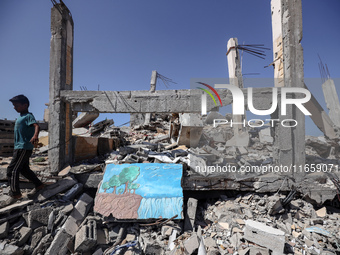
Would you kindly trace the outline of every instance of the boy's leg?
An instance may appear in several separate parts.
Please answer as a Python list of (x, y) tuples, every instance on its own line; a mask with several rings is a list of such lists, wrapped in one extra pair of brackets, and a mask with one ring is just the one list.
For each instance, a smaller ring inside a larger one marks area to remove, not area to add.
[(29, 157), (31, 156), (32, 152), (32, 150), (27, 150), (27, 156), (28, 154), (27, 160), (23, 163), (23, 167), (21, 169), (20, 173), (26, 178), (32, 182), (33, 182), (36, 188), (42, 186), (40, 185), (44, 185), (43, 184), (37, 177), (34, 172), (30, 169), (29, 164)]
[(19, 174), (25, 163), (29, 158), (30, 154), (25, 150), (21, 149), (14, 150), (14, 151), (12, 160), (7, 169), (7, 176), (10, 187), (10, 195), (13, 197), (17, 197), (21, 196), (21, 194), (19, 184)]

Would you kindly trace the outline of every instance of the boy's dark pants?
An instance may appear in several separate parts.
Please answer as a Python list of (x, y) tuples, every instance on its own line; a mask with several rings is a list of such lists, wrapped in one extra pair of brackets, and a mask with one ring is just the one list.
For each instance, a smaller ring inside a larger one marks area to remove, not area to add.
[(14, 152), (12, 160), (9, 165), (7, 169), (7, 174), (8, 180), (10, 187), (10, 195), (13, 196), (21, 195), (19, 184), (19, 173), (20, 173), (26, 178), (34, 183), (35, 187), (39, 187), (42, 183), (37, 177), (34, 172), (30, 169), (29, 164), (29, 159), (32, 153), (32, 150), (16, 149)]

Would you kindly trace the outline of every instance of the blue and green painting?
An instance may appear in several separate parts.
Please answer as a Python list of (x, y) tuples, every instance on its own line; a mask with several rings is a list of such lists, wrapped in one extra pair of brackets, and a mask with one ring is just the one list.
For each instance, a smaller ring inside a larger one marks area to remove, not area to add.
[(100, 183), (95, 200), (94, 210), (99, 213), (105, 216), (111, 215), (118, 219), (139, 219), (162, 218), (170, 218), (177, 215), (177, 219), (182, 219), (183, 199), (183, 191), (181, 186), (182, 168), (182, 164), (146, 163), (139, 163), (135, 164), (125, 164), (121, 165), (109, 164), (106, 167), (102, 182)]

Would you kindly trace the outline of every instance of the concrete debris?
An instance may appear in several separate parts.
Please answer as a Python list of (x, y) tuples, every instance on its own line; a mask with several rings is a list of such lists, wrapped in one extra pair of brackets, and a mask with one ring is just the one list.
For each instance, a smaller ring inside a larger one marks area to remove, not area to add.
[[(275, 172), (250, 173), (216, 171), (213, 167), (231, 166), (237, 170), (243, 167), (269, 167), (273, 165), (273, 155), (276, 151), (269, 128), (252, 128), (234, 136), (232, 129), (221, 125), (213, 128), (209, 120), (192, 121), (183, 115), (164, 115), (150, 114), (150, 122), (121, 128), (107, 126), (92, 135), (87, 128), (83, 129), (88, 137), (97, 139), (104, 136), (116, 139), (119, 143), (115, 150), (99, 155), (97, 146), (92, 159), (83, 160), (65, 168), (58, 176), (50, 174), (46, 152), (41, 153), (37, 148), (34, 157), (31, 161), (31, 167), (47, 186), (37, 196), (35, 200), (24, 200), (0, 209), (0, 254), (176, 254), (340, 254), (340, 214), (336, 188), (334, 183), (339, 177), (336, 172), (328, 173), (324, 171), (309, 171), (301, 182), (297, 183), (290, 176)], [(184, 220), (157, 221), (150, 219), (145, 222), (120, 222), (111, 217), (104, 217), (93, 211), (93, 201), (103, 174), (106, 163), (122, 164), (122, 163), (156, 163), (161, 162), (182, 164), (184, 197), (187, 205), (184, 209)], [(312, 164), (327, 165), (327, 171), (330, 165), (338, 166), (340, 157), (338, 144), (323, 137), (306, 137), (306, 163), (310, 168)], [(8, 198), (9, 188), (6, 183), (6, 169), (10, 161), (10, 157), (1, 157), (0, 162), (0, 203)], [(201, 134), (196, 138), (197, 147), (181, 142), (181, 128), (189, 128), (190, 132), (199, 127)], [(20, 183), (24, 196), (33, 186), (20, 178)], [(290, 197), (291, 187), (295, 187), (297, 193)], [(236, 198), (232, 190), (238, 190)], [(195, 194), (194, 190), (205, 190)], [(91, 145), (83, 149), (89, 149), (91, 153)], [(201, 121), (207, 124), (203, 128)]]
[(269, 127), (267, 128), (261, 129), (259, 133), (259, 138), (261, 143), (266, 144), (268, 143), (271, 144), (273, 143), (274, 139), (271, 134), (271, 131)]
[(9, 228), (9, 224), (10, 223), (6, 222), (0, 225), (0, 239), (2, 239), (6, 237), (7, 237), (8, 232)]
[(253, 242), (259, 245), (267, 248), (271, 250), (273, 255), (277, 255), (282, 254), (284, 250), (285, 238), (285, 233), (282, 231), (268, 226), (262, 223), (251, 220), (246, 220), (245, 223), (246, 223), (244, 233), (244, 238), (249, 241)]
[[(308, 202), (295, 195), (290, 202), (286, 203), (288, 195), (264, 193), (246, 193), (242, 192), (236, 197), (230, 194), (226, 195), (221, 195), (217, 198), (209, 195), (198, 198), (190, 197), (187, 202), (184, 220), (170, 220), (163, 224), (159, 221), (152, 221), (148, 223), (122, 222), (107, 218), (93, 212), (93, 200), (96, 188), (82, 187), (82, 193), (73, 192), (81, 183), (77, 183), (42, 201), (36, 200), (12, 208), (20, 208), (27, 213), (19, 215), (0, 225), (1, 246), (0, 254), (71, 254), (75, 252), (86, 254), (208, 254), (301, 254), (305, 251), (309, 254), (326, 254), (330, 251), (339, 255), (340, 250), (338, 244), (340, 240), (340, 210), (327, 204), (318, 209)], [(322, 176), (314, 177), (318, 181), (323, 182)], [(1, 209), (5, 212), (12, 212), (6, 207)], [(59, 182), (63, 180), (71, 180), (65, 176)]]
[(86, 112), (79, 114), (79, 115), (72, 123), (73, 128), (79, 128), (84, 127), (90, 125), (93, 121), (97, 119), (99, 115), (99, 112)]

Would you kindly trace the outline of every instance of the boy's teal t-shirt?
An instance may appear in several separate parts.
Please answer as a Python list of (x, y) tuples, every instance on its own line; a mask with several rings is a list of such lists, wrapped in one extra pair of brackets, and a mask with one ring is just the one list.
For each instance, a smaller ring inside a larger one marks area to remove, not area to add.
[(35, 130), (34, 126), (31, 124), (37, 123), (32, 113), (24, 113), (26, 114), (21, 114), (19, 118), (17, 118), (14, 129), (14, 149), (19, 149), (32, 150), (34, 147), (32, 143), (30, 141), (32, 138), (34, 134)]

